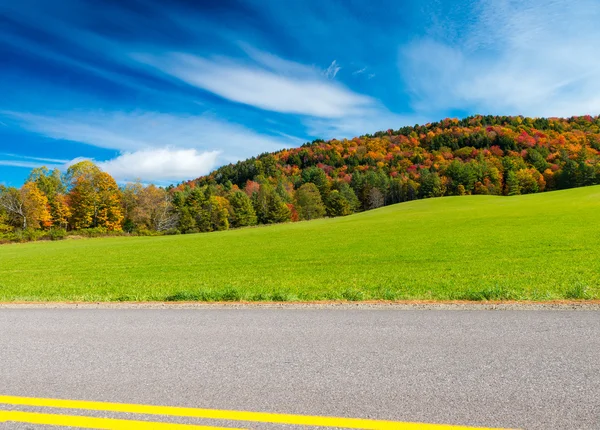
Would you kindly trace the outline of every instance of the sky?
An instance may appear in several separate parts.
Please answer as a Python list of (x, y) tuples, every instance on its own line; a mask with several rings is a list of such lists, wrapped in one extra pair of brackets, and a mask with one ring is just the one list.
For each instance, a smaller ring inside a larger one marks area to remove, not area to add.
[(485, 0), (481, 1), (423, 0), (165, 0), (0, 0), (0, 184), (20, 186), (34, 167), (65, 168), (82, 159), (92, 159), (121, 183), (134, 180), (165, 185), (199, 177), (222, 165), (317, 139), (348, 138), (387, 129), (476, 114), (548, 116), (598, 115), (600, 109), (600, 0)]

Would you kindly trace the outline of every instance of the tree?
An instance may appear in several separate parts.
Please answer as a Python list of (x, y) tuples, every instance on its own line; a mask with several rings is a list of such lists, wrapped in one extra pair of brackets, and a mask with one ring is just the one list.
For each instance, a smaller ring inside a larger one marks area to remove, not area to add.
[(128, 184), (123, 191), (123, 205), (126, 216), (126, 220), (130, 220), (132, 228), (153, 230), (156, 231), (164, 231), (177, 227), (177, 216), (172, 203), (172, 196), (164, 189), (151, 184), (145, 187), (139, 183)]
[(13, 230), (13, 226), (10, 224), (10, 220), (9, 215), (1, 206), (0, 209), (0, 234), (10, 232)]
[(229, 196), (229, 201), (231, 208), (230, 222), (233, 228), (256, 225), (257, 221), (257, 217), (251, 201), (247, 194), (240, 190), (236, 190)]
[(124, 218), (123, 227), (125, 231), (130, 232), (140, 227), (137, 211), (139, 206), (139, 199), (144, 187), (140, 180), (136, 180), (135, 182), (126, 184), (121, 191), (122, 199), (123, 214)]
[(420, 190), (421, 196), (426, 198), (433, 197), (438, 197), (443, 196), (444, 192), (445, 191), (441, 180), (437, 172), (432, 173), (427, 170), (423, 170), (421, 174), (421, 186)]
[(45, 166), (33, 169), (28, 177), (27, 182), (35, 183), (37, 188), (47, 197), (52, 226), (66, 229), (71, 212), (65, 195), (67, 187), (62, 173), (57, 169), (50, 171)]
[(253, 195), (253, 203), (259, 222), (263, 224), (268, 224), (291, 221), (291, 214), (290, 210), (270, 184), (266, 183), (262, 183), (258, 192)]
[(28, 182), (19, 190), (13, 187), (9, 188), (0, 185), (0, 205), (12, 220), (11, 224), (24, 229), (31, 228), (36, 229), (49, 227), (51, 224), (51, 219), (48, 207), (48, 201), (45, 195), (42, 193), (34, 182)]
[(63, 176), (58, 168), (51, 171), (46, 167), (44, 166), (32, 170), (26, 181), (35, 183), (40, 191), (45, 194), (50, 202), (57, 194), (64, 194), (66, 191), (66, 187)]
[(51, 216), (49, 210), (48, 198), (44, 195), (34, 182), (27, 182), (21, 189), (21, 195), (25, 217), (24, 228), (27, 227), (35, 229), (43, 228), (47, 228), (51, 226), (52, 222)]
[(202, 214), (207, 218), (203, 224), (207, 226), (205, 231), (216, 231), (227, 230), (229, 227), (229, 203), (226, 198), (219, 196), (210, 196), (203, 206)]
[(70, 187), (69, 198), (72, 214), (70, 223), (74, 229), (97, 227), (118, 231), (122, 229), (123, 214), (122, 209), (121, 193), (115, 181), (108, 173), (102, 172), (99, 168), (89, 161), (83, 161), (70, 167), (67, 172)]
[(68, 227), (69, 219), (71, 215), (71, 210), (68, 203), (67, 197), (63, 194), (56, 194), (49, 202), (52, 224), (53, 226), (65, 229)]
[(354, 191), (348, 182), (338, 181), (332, 185), (332, 189), (340, 191), (339, 192), (345, 199), (348, 202), (351, 213), (352, 213), (360, 209), (360, 202)]
[(304, 184), (308, 183), (312, 183), (316, 185), (316, 186), (322, 194), (326, 194), (328, 185), (327, 175), (320, 167), (312, 166), (307, 168), (302, 171), (302, 181)]
[(516, 176), (519, 186), (520, 193), (523, 194), (536, 193), (544, 190), (545, 182), (542, 175), (534, 168), (530, 169), (521, 169), (516, 172)]
[(323, 217), (325, 214), (325, 208), (319, 190), (315, 184), (311, 183), (304, 183), (296, 192), (296, 203), (295, 207), (299, 215), (301, 220), (309, 220)]
[(326, 209), (327, 215), (331, 217), (344, 216), (349, 215), (353, 213), (351, 206), (347, 199), (337, 190), (332, 190), (329, 194), (326, 200)]
[(521, 194), (520, 183), (519, 185), (519, 180), (515, 172), (511, 170), (507, 173), (506, 178), (506, 195), (510, 196), (514, 195), (518, 195)]
[(368, 209), (374, 209), (380, 207), (384, 205), (384, 197), (380, 190), (377, 188), (371, 188), (369, 192), (368, 197), (367, 203), (368, 205)]
[(6, 187), (0, 184), (0, 208), (4, 209), (11, 225), (25, 229), (27, 228), (27, 218), (23, 200), (20, 191), (13, 187)]

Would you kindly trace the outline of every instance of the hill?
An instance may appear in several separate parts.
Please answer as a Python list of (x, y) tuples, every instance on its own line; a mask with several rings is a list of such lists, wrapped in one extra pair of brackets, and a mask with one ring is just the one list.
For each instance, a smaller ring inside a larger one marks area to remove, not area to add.
[(397, 203), (433, 197), (471, 195), (521, 195), (600, 184), (600, 117), (584, 116), (565, 119), (486, 116), (475, 116), (463, 119), (447, 119), (434, 123), (385, 131), (348, 140), (315, 141), (296, 148), (265, 154), (219, 168), (208, 175), (180, 185), (164, 188), (136, 183), (119, 186), (111, 176), (89, 161), (74, 164), (65, 172), (35, 168), (21, 189), (0, 187), (0, 242), (32, 240), (41, 237), (60, 238), (71, 232), (87, 235), (125, 232), (129, 234), (164, 234), (208, 232), (255, 225), (343, 216)]
[(600, 298), (600, 186), (594, 186), (562, 191), (514, 197), (470, 196), (428, 199), (393, 205), (349, 216), (201, 234), (152, 237), (123, 237), (1, 246), (0, 251), (0, 301), (31, 300), (72, 300), (95, 301), (135, 300), (243, 300), (398, 299), (535, 300)]
[(598, 184), (600, 180), (600, 117), (536, 118), (477, 115), (460, 120), (448, 119), (438, 122), (382, 132), (350, 139), (324, 141), (318, 140), (298, 148), (263, 154), (257, 157), (222, 167), (208, 175), (187, 183), (194, 185), (255, 186), (252, 181), (269, 182), (286, 190), (295, 189), (308, 182), (313, 182), (318, 186), (326, 203), (332, 190), (339, 190), (344, 183), (348, 183), (360, 201), (358, 211), (419, 198), (472, 194), (505, 195), (525, 194)]

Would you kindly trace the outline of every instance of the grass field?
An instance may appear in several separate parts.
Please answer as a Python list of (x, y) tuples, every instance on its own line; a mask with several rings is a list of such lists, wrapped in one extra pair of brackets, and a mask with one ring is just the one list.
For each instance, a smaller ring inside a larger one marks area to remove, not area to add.
[(0, 301), (37, 301), (240, 300), (366, 300), (370, 299), (505, 300), (600, 299), (600, 186), (516, 197), (473, 196), (432, 199), (404, 203), (346, 217), (213, 233), (162, 237), (126, 237), (50, 242), (0, 246)]

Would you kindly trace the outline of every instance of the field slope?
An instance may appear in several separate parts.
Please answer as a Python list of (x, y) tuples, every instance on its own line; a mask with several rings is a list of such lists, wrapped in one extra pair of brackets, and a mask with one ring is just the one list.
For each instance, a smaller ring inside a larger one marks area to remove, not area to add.
[(110, 238), (0, 246), (0, 301), (57, 300), (90, 301), (141, 300), (269, 300), (368, 299), (507, 300), (600, 299), (600, 186), (538, 194), (510, 197), (482, 196), (450, 197), (404, 203), (346, 217), (213, 233), (176, 236)]

